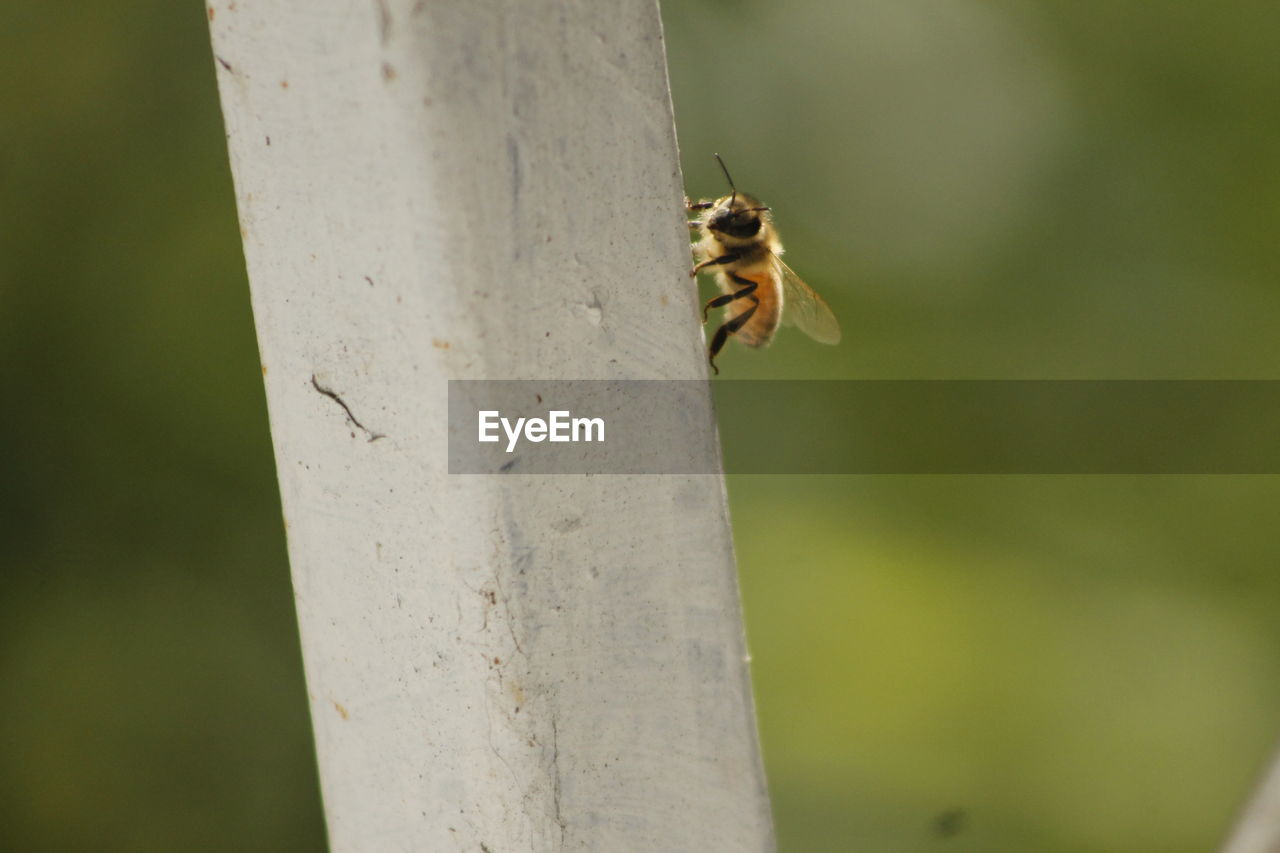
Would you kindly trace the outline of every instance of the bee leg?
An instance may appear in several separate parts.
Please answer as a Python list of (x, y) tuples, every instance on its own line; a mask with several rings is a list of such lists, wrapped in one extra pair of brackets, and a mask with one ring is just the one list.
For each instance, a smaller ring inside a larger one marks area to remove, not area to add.
[(714, 202), (707, 201), (694, 203), (689, 201), (686, 197), (685, 204), (687, 211), (698, 211), (710, 209), (714, 206)]
[(737, 253), (728, 253), (716, 258), (707, 260), (697, 264), (690, 273), (690, 277), (694, 277), (699, 272), (703, 269), (709, 266), (731, 263), (739, 259), (740, 255)]
[(708, 301), (704, 307), (704, 324), (708, 319), (709, 309), (721, 307), (739, 299), (751, 297), (758, 286), (756, 282), (735, 276), (734, 280), (744, 285), (741, 289), (733, 293), (716, 297)]
[(712, 339), (712, 345), (707, 355), (707, 359), (718, 376), (719, 370), (716, 365), (716, 358), (731, 334), (737, 334), (737, 330), (741, 329), (760, 306), (760, 300), (755, 294), (756, 283), (744, 278), (740, 278), (735, 275), (734, 280), (745, 285), (738, 291), (717, 297), (707, 304), (708, 309), (730, 304), (733, 300), (751, 300), (751, 304), (740, 314), (717, 329)]
[(736, 333), (740, 328), (748, 322), (757, 309), (759, 302), (756, 297), (747, 294), (753, 303), (740, 314), (720, 326), (713, 337), (709, 350), (709, 362), (716, 375), (720, 372), (714, 360), (726, 342), (729, 336)]

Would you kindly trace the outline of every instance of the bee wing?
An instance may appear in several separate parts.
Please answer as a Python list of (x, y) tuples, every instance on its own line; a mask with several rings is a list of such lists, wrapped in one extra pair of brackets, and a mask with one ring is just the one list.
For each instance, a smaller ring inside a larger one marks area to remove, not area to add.
[(837, 320), (827, 303), (811, 288), (778, 256), (774, 254), (773, 261), (784, 292), (782, 320), (784, 324), (794, 325), (813, 339), (821, 343), (835, 345), (841, 340), (841, 330)]

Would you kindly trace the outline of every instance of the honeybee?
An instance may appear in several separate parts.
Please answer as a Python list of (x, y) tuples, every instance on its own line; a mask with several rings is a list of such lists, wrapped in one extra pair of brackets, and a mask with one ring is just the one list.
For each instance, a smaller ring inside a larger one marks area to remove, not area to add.
[(839, 324), (829, 307), (780, 257), (784, 251), (772, 221), (770, 208), (751, 196), (738, 191), (721, 157), (715, 155), (731, 189), (731, 194), (713, 201), (686, 202), (687, 211), (701, 214), (688, 224), (701, 238), (694, 248), (698, 261), (689, 276), (713, 266), (722, 295), (709, 300), (704, 307), (704, 323), (711, 308), (726, 307), (726, 320), (715, 332), (709, 348), (709, 364), (718, 375), (715, 359), (731, 335), (754, 349), (769, 345), (780, 323), (792, 324), (818, 342), (834, 345), (842, 339)]

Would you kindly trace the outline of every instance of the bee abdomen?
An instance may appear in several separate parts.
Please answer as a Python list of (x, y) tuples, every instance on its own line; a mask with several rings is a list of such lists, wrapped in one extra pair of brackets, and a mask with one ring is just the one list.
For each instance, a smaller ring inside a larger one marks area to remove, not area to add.
[[(744, 326), (738, 330), (734, 336), (743, 343), (754, 348), (766, 346), (772, 340), (780, 321), (782, 302), (779, 284), (774, 276), (766, 272), (750, 273), (739, 270), (734, 275), (755, 282), (757, 287), (753, 295), (758, 302), (755, 312)], [(749, 299), (740, 299), (726, 306), (726, 320), (731, 320), (750, 308)], [(742, 287), (726, 275), (717, 276), (721, 289), (727, 293), (734, 292)]]

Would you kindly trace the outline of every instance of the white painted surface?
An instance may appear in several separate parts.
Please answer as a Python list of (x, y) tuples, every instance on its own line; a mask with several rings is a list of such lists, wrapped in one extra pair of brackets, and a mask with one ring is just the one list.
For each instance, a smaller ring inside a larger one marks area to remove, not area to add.
[(214, 0), (209, 14), (266, 383), (331, 845), (335, 851), (752, 851), (773, 849), (771, 826), (758, 752), (725, 498), (719, 477), (451, 477), (445, 472), (447, 378), (698, 378), (706, 372), (688, 245), (658, 12), (654, 0)]
[(1228, 841), (1222, 849), (1222, 853), (1280, 853), (1280, 755), (1273, 762), (1241, 816)]

